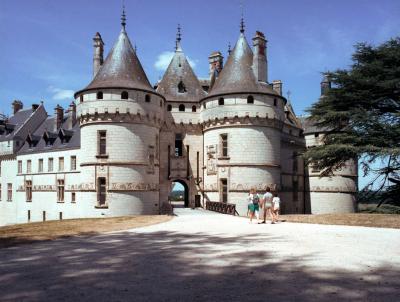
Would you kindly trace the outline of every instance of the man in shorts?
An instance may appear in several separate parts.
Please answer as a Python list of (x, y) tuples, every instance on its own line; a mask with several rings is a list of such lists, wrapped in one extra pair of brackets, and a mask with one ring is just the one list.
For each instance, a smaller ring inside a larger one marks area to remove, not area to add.
[(266, 193), (264, 194), (262, 199), (263, 207), (263, 220), (261, 223), (265, 224), (266, 222), (266, 220), (267, 212), (270, 216), (272, 221), (274, 220), (272, 212), (272, 208), (273, 204), (272, 203), (273, 195), (272, 195), (270, 187), (267, 187), (266, 189)]

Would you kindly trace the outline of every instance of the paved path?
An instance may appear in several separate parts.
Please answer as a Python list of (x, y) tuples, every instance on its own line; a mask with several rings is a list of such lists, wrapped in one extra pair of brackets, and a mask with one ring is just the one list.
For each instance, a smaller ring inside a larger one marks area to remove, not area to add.
[(285, 223), (260, 225), (250, 225), (246, 219), (212, 213), (200, 210), (178, 209), (176, 218), (169, 222), (139, 229), (88, 237), (77, 237), (14, 247), (0, 250), (0, 301), (229, 301), (400, 301), (400, 230)]

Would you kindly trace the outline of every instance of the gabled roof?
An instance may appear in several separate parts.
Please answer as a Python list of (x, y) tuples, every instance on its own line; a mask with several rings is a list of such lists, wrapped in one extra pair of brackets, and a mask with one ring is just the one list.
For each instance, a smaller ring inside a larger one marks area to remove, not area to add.
[(278, 95), (268, 84), (260, 82), (256, 79), (252, 66), (253, 64), (253, 53), (247, 41), (243, 32), (241, 32), (237, 42), (224, 67), (215, 82), (208, 95), (211, 96), (234, 93), (264, 93)]
[(162, 79), (159, 83), (157, 88), (157, 92), (163, 95), (167, 101), (196, 102), (197, 102), (202, 98), (206, 96), (206, 94), (193, 70), (190, 65), (180, 45), (178, 40), (175, 53)]
[(134, 50), (126, 32), (123, 26), (117, 40), (100, 69), (90, 84), (82, 90), (75, 93), (75, 95), (82, 91), (95, 89), (108, 88), (119, 88), (136, 89), (148, 91), (154, 91), (152, 87)]
[(22, 109), (15, 113), (14, 115), (10, 116), (8, 120), (4, 121), (4, 127), (1, 132), (0, 135), (0, 141), (4, 141), (11, 140), (13, 139), (15, 135), (22, 126), (31, 116), (34, 112), (31, 108), (27, 109)]

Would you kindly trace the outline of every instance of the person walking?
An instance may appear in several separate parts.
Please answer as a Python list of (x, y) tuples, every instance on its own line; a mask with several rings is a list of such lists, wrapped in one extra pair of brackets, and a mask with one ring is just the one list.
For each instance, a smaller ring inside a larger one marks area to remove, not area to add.
[(273, 197), (270, 187), (267, 186), (266, 188), (266, 192), (263, 196), (262, 200), (263, 216), (263, 221), (260, 223), (264, 224), (266, 223), (266, 219), (267, 213), (271, 218), (271, 222), (275, 221), (274, 220), (274, 217), (272, 211), (274, 210), (272, 209), (273, 205), (272, 203)]
[(272, 198), (273, 210), (273, 219), (272, 224), (278, 222), (280, 207), (281, 200), (280, 199), (277, 193), (275, 193), (273, 199)]
[(254, 188), (251, 188), (248, 197), (248, 206), (250, 222), (251, 224), (253, 219), (255, 214), (256, 214), (257, 218), (257, 223), (259, 220), (259, 198)]

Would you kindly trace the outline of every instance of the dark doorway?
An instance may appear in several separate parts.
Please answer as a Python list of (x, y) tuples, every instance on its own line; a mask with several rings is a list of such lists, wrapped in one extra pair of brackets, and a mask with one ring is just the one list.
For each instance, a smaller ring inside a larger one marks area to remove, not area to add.
[(172, 190), (169, 195), (169, 199), (174, 207), (189, 207), (189, 189), (185, 181), (177, 179), (179, 180), (173, 180), (173, 185)]

